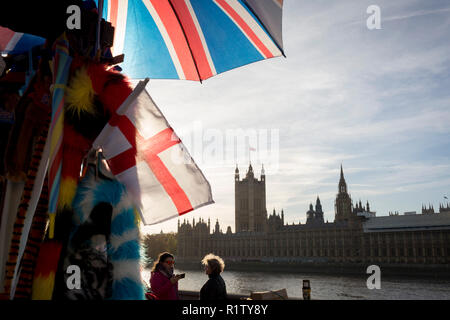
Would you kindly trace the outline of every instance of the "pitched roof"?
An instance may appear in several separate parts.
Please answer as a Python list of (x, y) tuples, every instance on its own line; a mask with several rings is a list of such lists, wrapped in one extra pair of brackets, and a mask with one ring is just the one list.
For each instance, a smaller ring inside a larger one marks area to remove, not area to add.
[(364, 222), (363, 227), (364, 232), (378, 232), (401, 231), (431, 230), (450, 229), (450, 213), (436, 213), (432, 214), (401, 215), (373, 217)]

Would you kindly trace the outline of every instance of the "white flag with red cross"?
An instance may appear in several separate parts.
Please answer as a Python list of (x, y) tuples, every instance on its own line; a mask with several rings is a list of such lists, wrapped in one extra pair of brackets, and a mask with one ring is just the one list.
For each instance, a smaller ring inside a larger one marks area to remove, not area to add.
[(155, 224), (186, 213), (202, 206), (213, 203), (210, 185), (188, 152), (148, 93), (145, 89), (148, 79), (138, 84), (132, 93), (119, 108), (94, 142), (94, 148), (101, 148), (111, 170), (118, 180), (126, 186), (128, 192), (133, 198), (145, 225)]

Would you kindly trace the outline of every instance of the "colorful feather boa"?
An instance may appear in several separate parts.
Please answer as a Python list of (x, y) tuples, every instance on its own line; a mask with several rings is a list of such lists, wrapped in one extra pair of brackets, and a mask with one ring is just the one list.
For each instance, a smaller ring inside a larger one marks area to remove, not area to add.
[[(92, 244), (93, 235), (106, 235), (107, 245), (107, 260), (112, 266), (112, 277), (111, 292), (102, 293), (98, 296), (108, 299), (117, 300), (127, 299), (138, 300), (144, 299), (144, 293), (140, 271), (140, 253), (139, 230), (133, 205), (123, 185), (115, 179), (101, 175), (106, 171), (100, 162), (100, 176), (96, 177), (96, 171), (94, 167), (89, 168), (86, 175), (79, 184), (72, 206), (74, 211), (73, 220), (74, 227), (71, 233), (68, 252), (74, 253), (81, 242), (89, 238)], [(98, 219), (104, 219), (109, 215), (96, 213), (97, 218), (93, 217), (95, 210), (108, 210), (108, 204), (112, 210), (110, 224)], [(79, 296), (86, 297), (82, 293), (88, 284), (81, 283), (81, 292)], [(65, 298), (78, 298), (69, 292)], [(66, 258), (65, 267), (70, 263)], [(110, 227), (110, 235), (106, 234)], [(104, 209), (99, 209), (103, 203)], [(84, 235), (79, 234), (84, 231)]]

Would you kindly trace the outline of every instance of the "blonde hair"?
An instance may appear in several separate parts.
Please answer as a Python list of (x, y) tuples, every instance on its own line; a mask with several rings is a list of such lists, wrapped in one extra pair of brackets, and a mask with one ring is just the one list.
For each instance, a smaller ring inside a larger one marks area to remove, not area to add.
[(224, 271), (225, 265), (225, 264), (222, 258), (211, 253), (209, 253), (202, 259), (201, 263), (205, 266), (209, 266), (210, 269), (213, 274), (219, 274)]

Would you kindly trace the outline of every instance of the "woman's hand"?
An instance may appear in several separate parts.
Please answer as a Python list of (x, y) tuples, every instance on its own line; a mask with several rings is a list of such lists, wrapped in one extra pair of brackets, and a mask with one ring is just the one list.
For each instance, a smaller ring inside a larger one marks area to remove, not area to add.
[(181, 278), (181, 276), (179, 275), (175, 275), (171, 277), (170, 280), (172, 284), (174, 284), (180, 280)]

